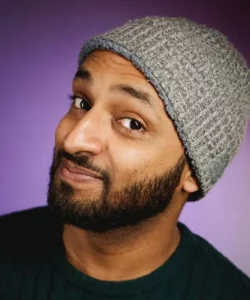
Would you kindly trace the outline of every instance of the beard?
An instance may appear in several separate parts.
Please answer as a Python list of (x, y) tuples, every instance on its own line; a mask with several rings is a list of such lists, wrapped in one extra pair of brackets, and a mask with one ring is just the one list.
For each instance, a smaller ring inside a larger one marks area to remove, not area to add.
[[(115, 229), (136, 225), (165, 211), (169, 206), (175, 191), (179, 184), (180, 180), (186, 161), (185, 156), (181, 157), (173, 168), (161, 175), (155, 176), (151, 178), (145, 177), (138, 179), (121, 190), (115, 190), (113, 186), (112, 179), (109, 173), (93, 165), (89, 156), (75, 156), (68, 153), (63, 150), (54, 151), (53, 160), (50, 170), (50, 179), (48, 187), (47, 200), (50, 211), (64, 224), (70, 224), (82, 229), (98, 233), (100, 233)], [(56, 173), (63, 159), (67, 159), (78, 165), (96, 172), (101, 175), (103, 186), (102, 193), (94, 199), (83, 195), (80, 199), (74, 197), (75, 190), (70, 184), (62, 180), (58, 184), (56, 181)]]

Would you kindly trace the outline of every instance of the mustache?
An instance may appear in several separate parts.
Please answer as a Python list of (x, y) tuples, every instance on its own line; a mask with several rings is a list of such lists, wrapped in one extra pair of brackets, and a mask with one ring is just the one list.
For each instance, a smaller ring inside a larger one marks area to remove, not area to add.
[(99, 174), (105, 182), (110, 182), (110, 176), (108, 172), (96, 166), (91, 162), (91, 158), (89, 156), (83, 155), (79, 156), (73, 155), (69, 153), (62, 149), (60, 149), (57, 151), (56, 152), (54, 148), (54, 168), (57, 169), (64, 158), (72, 162), (78, 166), (91, 170)]

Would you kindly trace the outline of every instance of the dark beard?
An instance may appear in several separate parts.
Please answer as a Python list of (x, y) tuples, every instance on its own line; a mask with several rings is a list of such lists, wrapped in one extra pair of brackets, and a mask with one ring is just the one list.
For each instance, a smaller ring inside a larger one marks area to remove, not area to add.
[[(56, 154), (54, 151), (53, 162), (50, 171), (50, 180), (48, 188), (48, 204), (51, 211), (65, 224), (71, 224), (79, 228), (99, 233), (128, 226), (135, 225), (160, 213), (166, 210), (169, 205), (180, 180), (186, 161), (184, 156), (181, 157), (175, 167), (160, 176), (152, 178), (144, 178), (135, 182), (131, 185), (120, 191), (110, 193), (112, 184), (109, 174), (93, 166), (88, 157), (84, 156), (79, 157), (73, 156), (60, 149)], [(87, 168), (99, 173), (103, 179), (103, 191), (99, 199), (88, 201), (88, 199), (72, 199), (74, 192), (73, 187), (64, 181), (61, 181), (59, 187), (56, 186), (55, 179), (55, 174), (63, 158), (65, 158), (80, 166)]]

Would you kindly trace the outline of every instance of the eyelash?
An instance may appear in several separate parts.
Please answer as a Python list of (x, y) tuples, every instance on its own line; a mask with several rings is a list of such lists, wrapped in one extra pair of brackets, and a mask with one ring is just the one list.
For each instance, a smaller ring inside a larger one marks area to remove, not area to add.
[(68, 99), (74, 103), (71, 105), (74, 105), (77, 98), (82, 99), (80, 100), (85, 100), (89, 105), (91, 108), (91, 104), (90, 103), (86, 98), (77, 96), (78, 95), (68, 95)]
[[(136, 119), (129, 117), (123, 117), (122, 120), (127, 119), (129, 119), (135, 121), (140, 124), (141, 128), (142, 126), (142, 132), (141, 130), (129, 129), (123, 126), (122, 127), (123, 130), (130, 133), (133, 132), (133, 134), (142, 134), (146, 132), (146, 130), (145, 126), (142, 125), (141, 122)], [(73, 103), (71, 107), (73, 107), (77, 98), (82, 99), (80, 100), (85, 100), (89, 105), (91, 109), (91, 105), (87, 99), (83, 97), (80, 97), (76, 95), (68, 95), (68, 99), (71, 101), (73, 101)], [(80, 109), (82, 108), (78, 108), (75, 106), (76, 109)], [(83, 108), (82, 110), (84, 110)]]

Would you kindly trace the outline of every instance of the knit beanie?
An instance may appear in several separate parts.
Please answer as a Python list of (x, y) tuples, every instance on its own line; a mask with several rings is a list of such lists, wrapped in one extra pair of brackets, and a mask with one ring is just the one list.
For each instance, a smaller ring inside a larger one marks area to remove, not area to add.
[(250, 113), (250, 72), (246, 62), (242, 56), (233, 46), (223, 34), (215, 30), (183, 18), (157, 17), (148, 17), (128, 22), (124, 25), (108, 32), (97, 36), (89, 40), (81, 49), (78, 60), (79, 68), (88, 54), (97, 49), (109, 50), (119, 54), (133, 63), (135, 67), (139, 69), (153, 86), (164, 103), (167, 114), (171, 119), (182, 142), (188, 162), (199, 185), (199, 190), (191, 194), (188, 201), (195, 201), (204, 197), (222, 175), (224, 170), (237, 152), (245, 133)]

